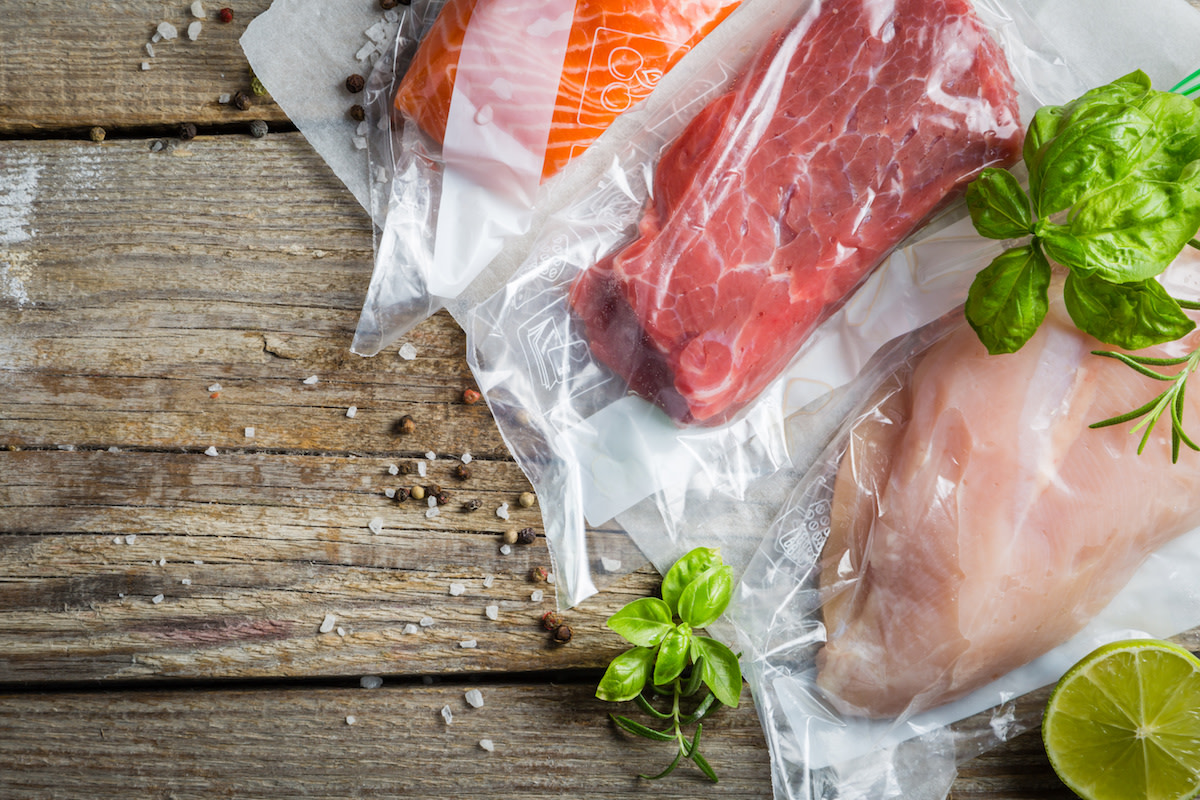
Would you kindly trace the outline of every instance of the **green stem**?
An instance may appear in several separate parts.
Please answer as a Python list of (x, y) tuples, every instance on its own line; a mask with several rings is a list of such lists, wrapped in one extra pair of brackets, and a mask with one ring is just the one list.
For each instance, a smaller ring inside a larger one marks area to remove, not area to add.
[(1200, 249), (1200, 239), (1194, 238), (1187, 243), (1193, 248)]

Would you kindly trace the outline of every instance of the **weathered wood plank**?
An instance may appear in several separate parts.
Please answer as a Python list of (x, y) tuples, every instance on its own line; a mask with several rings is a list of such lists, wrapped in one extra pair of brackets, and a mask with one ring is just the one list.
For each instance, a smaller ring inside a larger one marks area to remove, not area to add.
[[(149, 126), (174, 126), (189, 121), (202, 125), (245, 123), (254, 118), (283, 123), (287, 119), (268, 97), (255, 97), (252, 109), (241, 111), (217, 101), (222, 94), (251, 90), (249, 68), (238, 41), (248, 22), (270, 6), (270, 0), (245, 0), (232, 4), (236, 15), (232, 24), (220, 24), (214, 16), (223, 3), (205, 2), (209, 13), (199, 39), (190, 42), (183, 32), (192, 20), (187, 1), (165, 4), (148, 0), (120, 2), (1, 3), (0, 10), (6, 22), (0, 30), (0, 135), (28, 136), (43, 132), (77, 131), (85, 137), (87, 128), (94, 125), (121, 130)], [(156, 44), (153, 58), (144, 49), (162, 20), (177, 26), (181, 35), (173, 41)], [(148, 62), (152, 68), (142, 71), (141, 62)]]
[[(595, 700), (590, 683), (524, 685), (449, 683), (396, 685), (388, 682), (381, 688), (198, 689), (189, 691), (26, 694), (0, 694), (0, 794), (9, 800), (136, 797), (208, 800), (214, 797), (295, 798), (475, 798), (479, 800), (642, 797), (649, 791), (660, 798), (767, 798), (771, 795), (766, 747), (748, 693), (737, 710), (722, 709), (705, 723), (706, 752), (721, 781), (710, 785), (695, 768), (681, 767), (673, 777), (649, 786), (635, 777), (638, 772), (656, 773), (670, 761), (671, 745), (637, 739), (616, 731), (605, 715), (618, 707)], [(463, 698), (467, 689), (480, 688), (485, 705), (473, 709)], [(453, 722), (447, 725), (439, 712), (444, 705), (452, 708)], [(486, 753), (478, 743), (488, 737), (496, 749)]]

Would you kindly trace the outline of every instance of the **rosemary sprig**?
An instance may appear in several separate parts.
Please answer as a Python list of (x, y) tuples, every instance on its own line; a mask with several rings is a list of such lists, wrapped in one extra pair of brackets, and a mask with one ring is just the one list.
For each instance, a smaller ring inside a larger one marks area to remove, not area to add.
[[(673, 761), (660, 773), (653, 775), (642, 774), (638, 777), (648, 780), (655, 780), (669, 776), (684, 759), (690, 760), (714, 783), (719, 782), (715, 772), (699, 751), (703, 727), (702, 722), (715, 708), (715, 696), (707, 690), (702, 699), (690, 713), (684, 715), (681, 699), (693, 696), (703, 685), (699, 677), (702, 672), (701, 664), (695, 664), (686, 683), (679, 677), (672, 682), (670, 712), (660, 711), (647, 699), (644, 692), (634, 699), (642, 710), (655, 719), (669, 721), (670, 725), (663, 729), (652, 728), (620, 715), (610, 714), (612, 721), (620, 728), (630, 733), (655, 741), (676, 741), (678, 748)], [(695, 734), (689, 739), (684, 730), (684, 726), (696, 725)]]
[[(1183, 424), (1184, 399), (1188, 379), (1200, 364), (1200, 347), (1196, 347), (1190, 354), (1175, 358), (1155, 358), (1108, 351), (1093, 351), (1093, 354), (1118, 360), (1145, 376), (1172, 384), (1166, 390), (1142, 406), (1120, 415), (1092, 424), (1089, 428), (1098, 428), (1121, 424), (1142, 418), (1129, 432), (1134, 433), (1144, 430), (1138, 449), (1139, 456), (1148, 442), (1154, 428), (1164, 413), (1169, 411), (1172, 431), (1172, 463), (1178, 462), (1181, 443), (1196, 451), (1200, 451), (1200, 446), (1186, 434)], [(1183, 365), (1182, 369), (1173, 375), (1160, 372), (1152, 367), (1166, 367)], [(1197, 303), (1180, 303), (1186, 307), (1200, 307)]]

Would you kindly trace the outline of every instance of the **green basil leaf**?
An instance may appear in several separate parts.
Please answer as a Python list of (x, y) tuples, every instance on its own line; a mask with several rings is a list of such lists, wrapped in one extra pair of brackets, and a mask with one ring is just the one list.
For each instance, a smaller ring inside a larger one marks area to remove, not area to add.
[(1158, 141), (1153, 120), (1136, 107), (1117, 104), (1104, 104), (1090, 107), (1079, 113), (1073, 113), (1054, 138), (1043, 147), (1038, 163), (1036, 181), (1038, 189), (1033, 198), (1038, 217), (1047, 217), (1072, 207), (1084, 198), (1124, 180), (1147, 156), (1155, 151)]
[(659, 649), (653, 672), (653, 680), (655, 684), (661, 686), (675, 680), (682, 672), (687, 665), (693, 636), (689, 627), (685, 623), (674, 630), (664, 638)]
[(675, 628), (671, 611), (665, 602), (657, 598), (642, 598), (628, 604), (610, 617), (607, 622), (608, 627), (633, 644), (645, 647), (657, 646), (667, 634)]
[(1033, 221), (1029, 198), (1015, 177), (1008, 170), (986, 167), (968, 187), (966, 194), (967, 205), (976, 230), (985, 237), (1002, 240), (1026, 236), (1032, 232)]
[(967, 320), (991, 354), (1017, 352), (1033, 334), (1041, 323), (1048, 308), (1048, 289), (1051, 277), (1050, 265), (1036, 243), (1007, 250), (996, 258), (976, 276), (969, 290), (965, 310)]
[(1066, 225), (1038, 224), (1046, 254), (1066, 266), (1095, 274), (1114, 283), (1136, 282), (1159, 275), (1174, 260), (1200, 227), (1200, 162), (1194, 162), (1183, 169), (1177, 181), (1126, 180), (1085, 200), (1076, 207)]
[(1036, 196), (1038, 190), (1036, 177), (1041, 175), (1040, 162), (1043, 148), (1057, 134), (1065, 113), (1063, 106), (1043, 106), (1036, 111), (1025, 136), (1023, 147), (1023, 158), (1029, 170), (1030, 176), (1030, 192)]
[(679, 599), (678, 614), (683, 621), (695, 628), (702, 628), (714, 622), (724, 612), (732, 596), (734, 584), (731, 566), (721, 565), (711, 568), (697, 577), (686, 586)]
[(1176, 180), (1186, 165), (1200, 158), (1200, 137), (1196, 134), (1200, 126), (1200, 108), (1196, 101), (1175, 93), (1154, 91), (1140, 100), (1138, 106), (1154, 123), (1160, 142), (1159, 150), (1140, 168), (1139, 173), (1147, 179)]
[(1150, 279), (1138, 283), (1116, 284), (1095, 276), (1080, 275), (1072, 272), (1067, 276), (1063, 291), (1067, 310), (1078, 328), (1103, 342), (1129, 350), (1136, 350), (1181, 338), (1195, 328), (1195, 323), (1185, 315), (1179, 305), (1156, 280)]
[(667, 572), (662, 583), (662, 598), (668, 605), (673, 615), (678, 613), (678, 600), (684, 589), (692, 580), (712, 567), (722, 563), (719, 548), (700, 547), (694, 549), (679, 559)]
[(704, 675), (704, 682), (722, 704), (732, 707), (737, 707), (742, 689), (742, 675), (737, 656), (726, 646), (717, 640), (701, 636), (695, 636), (694, 652), (700, 656)]
[(650, 676), (656, 650), (642, 647), (634, 647), (615, 657), (606, 670), (596, 690), (596, 697), (603, 700), (617, 702), (630, 700), (641, 692)]

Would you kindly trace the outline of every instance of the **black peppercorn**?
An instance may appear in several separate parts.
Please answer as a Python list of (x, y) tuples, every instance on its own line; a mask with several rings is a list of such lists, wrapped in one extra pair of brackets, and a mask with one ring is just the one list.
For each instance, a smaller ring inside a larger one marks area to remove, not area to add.
[(482, 507), (482, 502), (478, 499), (472, 499), (464, 504), (464, 508), (468, 511), (475, 511)]
[(410, 490), (406, 487), (398, 487), (395, 491), (395, 500), (398, 502), (404, 502), (410, 497)]
[(405, 415), (396, 422), (396, 429), (399, 434), (412, 434), (416, 429), (416, 424), (413, 418), (409, 415)]
[(365, 110), (363, 106), (359, 104), (355, 104), (350, 107), (349, 114), (352, 120), (360, 122), (365, 119)]
[(380, 5), (383, 10), (390, 10), (394, 8), (398, 5), (398, 0), (380, 0)]
[(524, 545), (532, 544), (536, 539), (536, 534), (532, 527), (527, 527), (518, 531), (517, 538), (517, 543)]
[(347, 91), (353, 94), (363, 91), (365, 84), (365, 80), (361, 74), (352, 74), (345, 79), (345, 86)]
[(238, 110), (246, 110), (250, 108), (252, 103), (250, 96), (243, 92), (240, 91), (235, 93), (231, 102)]
[(249, 130), (252, 137), (257, 138), (263, 138), (268, 132), (268, 124), (263, 120), (255, 120), (250, 123)]
[(460, 480), (466, 480), (470, 478), (471, 474), (469, 468), (464, 464), (459, 463), (454, 469), (453, 473), (456, 478)]
[(178, 132), (178, 138), (182, 141), (189, 141), (195, 138), (197, 134), (197, 127), (192, 123), (188, 122), (181, 125)]
[(564, 624), (554, 629), (553, 634), (554, 641), (561, 644), (565, 644), (571, 641), (573, 635), (573, 631), (569, 626)]
[(438, 505), (444, 505), (448, 504), (449, 500), (449, 495), (446, 491), (442, 490), (435, 493), (434, 495), (437, 501)]

